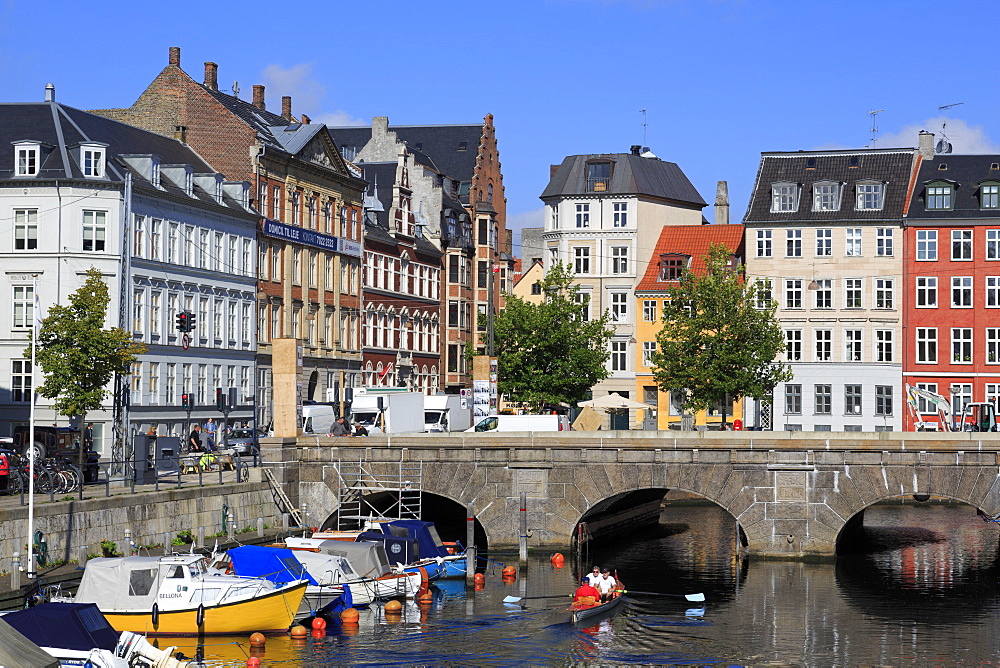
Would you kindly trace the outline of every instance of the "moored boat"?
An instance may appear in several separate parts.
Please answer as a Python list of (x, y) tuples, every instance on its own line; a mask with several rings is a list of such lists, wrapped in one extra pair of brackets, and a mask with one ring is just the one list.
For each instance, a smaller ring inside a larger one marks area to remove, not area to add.
[(612, 591), (612, 598), (605, 602), (593, 601), (574, 601), (570, 607), (571, 623), (577, 623), (586, 620), (591, 620), (606, 615), (614, 613), (623, 602), (624, 598), (625, 588), (621, 582), (617, 581)]
[(426, 569), (431, 580), (465, 577), (467, 562), (463, 547), (457, 543), (445, 543), (441, 540), (433, 523), (424, 521), (407, 519), (384, 522), (375, 522), (371, 529), (358, 534), (357, 541), (382, 542), (390, 561), (401, 565), (404, 569), (412, 571), (422, 568)]

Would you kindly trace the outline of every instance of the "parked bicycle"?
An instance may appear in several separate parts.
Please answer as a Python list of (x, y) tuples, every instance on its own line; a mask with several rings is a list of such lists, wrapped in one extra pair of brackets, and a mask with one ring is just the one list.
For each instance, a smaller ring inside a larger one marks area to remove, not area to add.
[[(76, 492), (83, 480), (80, 470), (66, 459), (57, 460), (52, 458), (48, 458), (36, 462), (34, 473), (34, 490), (41, 494), (62, 494)], [(7, 488), (9, 494), (19, 494), (28, 490), (31, 475), (29, 463), (26, 458), (14, 456), (10, 463)]]

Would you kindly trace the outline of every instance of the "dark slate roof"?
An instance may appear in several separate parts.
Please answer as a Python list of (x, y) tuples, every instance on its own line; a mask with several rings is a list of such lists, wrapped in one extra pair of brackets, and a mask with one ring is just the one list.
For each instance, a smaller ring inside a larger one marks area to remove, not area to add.
[(271, 126), (269, 129), (275, 139), (282, 149), (292, 155), (296, 155), (299, 151), (303, 149), (310, 140), (325, 127), (320, 124), (307, 124), (293, 123), (282, 126)]
[[(987, 181), (1000, 185), (1000, 155), (972, 155), (938, 154), (932, 160), (923, 159), (913, 189), (913, 193), (908, 213), (908, 220), (923, 219), (934, 220), (959, 219), (998, 218), (1000, 214), (996, 209), (984, 210), (980, 208), (979, 187), (982, 182)], [(951, 181), (955, 186), (952, 210), (925, 210), (925, 192), (928, 182), (941, 181)]]
[(280, 115), (264, 110), (259, 109), (251, 103), (220, 91), (202, 85), (203, 89), (213, 97), (223, 106), (239, 118), (257, 131), (258, 137), (263, 143), (272, 147), (282, 148), (281, 144), (275, 136), (273, 128), (289, 125), (290, 121), (286, 120)]
[[(863, 149), (836, 151), (769, 152), (763, 153), (750, 203), (744, 220), (746, 224), (770, 223), (902, 220), (916, 149), (896, 148), (892, 149)], [(833, 181), (843, 183), (840, 209), (836, 211), (812, 211), (812, 185), (821, 181)], [(882, 210), (856, 210), (856, 184), (864, 179), (886, 183), (885, 198)], [(772, 183), (791, 182), (800, 184), (799, 209), (793, 212), (772, 212)], [(852, 159), (856, 159), (857, 166), (852, 166)], [(810, 167), (810, 160), (814, 160), (814, 167)]]
[(568, 156), (563, 161), (540, 196), (542, 200), (559, 197), (577, 195), (591, 195), (596, 194), (587, 188), (587, 163), (592, 161), (613, 163), (609, 186), (603, 195), (642, 195), (668, 200), (700, 208), (708, 205), (697, 191), (677, 164), (653, 158), (648, 158), (630, 154), (596, 154)]
[[(389, 131), (395, 132), (398, 139), (405, 141), (409, 148), (426, 156), (430, 159), (435, 170), (453, 179), (461, 181), (471, 181), (474, 174), (476, 159), (483, 128), (482, 124), (461, 125), (389, 126)], [(350, 126), (348, 127), (331, 127), (330, 131), (338, 146), (351, 148), (358, 152), (370, 141), (372, 130), (370, 126)], [(460, 148), (464, 142), (465, 148)]]
[(363, 170), (363, 179), (369, 183), (366, 195), (375, 194), (382, 205), (383, 210), (377, 213), (378, 227), (373, 229), (371, 225), (366, 225), (365, 233), (384, 234), (384, 239), (394, 243), (394, 239), (389, 232), (389, 216), (390, 210), (393, 205), (393, 190), (395, 181), (397, 162), (383, 162), (381, 163), (364, 163), (360, 165)]

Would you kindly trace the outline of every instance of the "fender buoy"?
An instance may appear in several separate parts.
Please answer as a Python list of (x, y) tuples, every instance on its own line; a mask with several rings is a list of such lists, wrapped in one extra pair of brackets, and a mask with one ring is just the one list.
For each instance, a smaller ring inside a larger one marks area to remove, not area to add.
[(158, 603), (154, 603), (152, 607), (152, 623), (154, 628), (158, 627), (159, 613)]
[(200, 628), (204, 625), (205, 615), (205, 609), (203, 604), (199, 604), (196, 617), (196, 625)]

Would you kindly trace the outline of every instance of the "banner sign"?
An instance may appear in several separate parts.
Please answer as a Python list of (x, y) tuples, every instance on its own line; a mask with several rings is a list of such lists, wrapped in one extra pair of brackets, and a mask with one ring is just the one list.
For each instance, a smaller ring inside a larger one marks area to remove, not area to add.
[(264, 227), (264, 234), (270, 237), (282, 239), (321, 249), (361, 257), (361, 247), (360, 243), (320, 233), (308, 229), (287, 225), (273, 220), (265, 220)]

